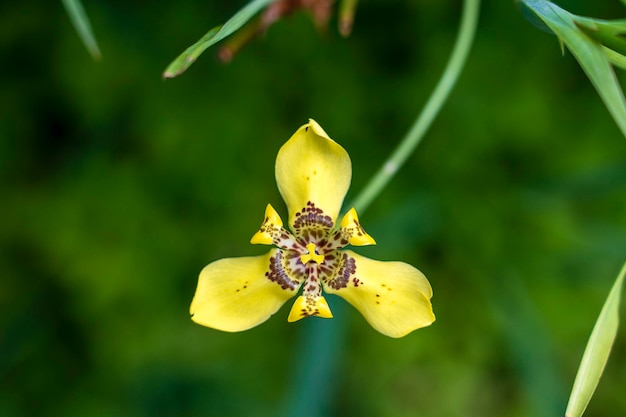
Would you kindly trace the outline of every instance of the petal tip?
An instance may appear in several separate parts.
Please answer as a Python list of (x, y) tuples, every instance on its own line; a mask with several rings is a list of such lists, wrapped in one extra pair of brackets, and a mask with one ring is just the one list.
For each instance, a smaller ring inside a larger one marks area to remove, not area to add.
[(268, 233), (260, 231), (257, 231), (252, 237), (250, 240), (251, 245), (252, 244), (256, 244), (271, 245), (273, 242), (272, 236)]
[(317, 297), (311, 304), (311, 300), (301, 295), (297, 298), (292, 307), (288, 318), (288, 322), (294, 322), (304, 318), (312, 316), (324, 318), (334, 318), (325, 298), (321, 296)]
[(354, 246), (359, 246), (376, 245), (376, 241), (366, 232), (360, 224), (355, 208), (351, 208), (343, 217), (340, 224), (342, 229), (344, 229), (348, 235), (348, 242)]
[(305, 131), (306, 131), (310, 128), (312, 132), (321, 137), (323, 137), (327, 139), (332, 140), (324, 130), (314, 119), (310, 118), (309, 117), (309, 122), (305, 127)]
[(351, 180), (352, 171), (351, 162), (347, 151), (336, 142), (330, 138), (317, 122), (312, 119), (306, 124), (302, 125), (278, 151), (275, 166), (275, 176), (280, 193), (288, 207), (289, 219), (288, 224), (293, 225), (296, 214), (312, 202), (335, 222)]
[(270, 317), (290, 298), (294, 296), (297, 288), (291, 288), (280, 285), (268, 278), (266, 274), (271, 262), (276, 253), (277, 249), (272, 249), (265, 255), (251, 257), (227, 258), (212, 262), (203, 269), (200, 274), (195, 294), (190, 306), (191, 320), (198, 324), (226, 332), (236, 332), (246, 330), (265, 322)]
[(273, 244), (273, 236), (270, 231), (283, 226), (283, 222), (279, 215), (273, 207), (269, 204), (268, 204), (265, 211), (264, 218), (263, 222), (260, 228), (253, 236), (250, 241), (251, 244), (262, 244), (269, 245)]

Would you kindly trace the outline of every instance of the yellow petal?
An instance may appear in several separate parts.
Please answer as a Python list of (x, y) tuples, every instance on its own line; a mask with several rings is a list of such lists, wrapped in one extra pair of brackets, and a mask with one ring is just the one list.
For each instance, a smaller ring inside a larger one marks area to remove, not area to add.
[(362, 226), (361, 226), (355, 209), (351, 208), (344, 216), (341, 221), (342, 232), (348, 237), (348, 241), (351, 245), (356, 246), (375, 245), (376, 243), (374, 239), (370, 235), (366, 233)]
[(268, 204), (265, 211), (264, 220), (259, 231), (256, 232), (251, 239), (250, 244), (262, 244), (269, 245), (273, 244), (273, 240), (276, 233), (280, 233), (280, 229), (283, 225), (282, 219), (273, 207), (269, 204)]
[(276, 178), (279, 190), (288, 207), (289, 215), (289, 224), (293, 226), (296, 213), (304, 209), (309, 202), (322, 211), (335, 222), (351, 180), (351, 161), (346, 151), (338, 144), (328, 137), (327, 133), (311, 118), (308, 123), (299, 128), (295, 133), (280, 149), (276, 161)]
[(435, 319), (430, 301), (432, 290), (427, 279), (420, 271), (408, 264), (401, 262), (385, 262), (373, 260), (359, 255), (351, 251), (344, 251), (344, 253), (355, 260), (356, 268), (353, 275), (347, 282), (346, 287), (336, 289), (328, 285), (324, 285), (325, 292), (338, 295), (343, 298), (356, 308), (363, 315), (370, 325), (380, 332), (391, 337), (401, 337), (416, 329), (430, 325)]
[(216, 261), (206, 266), (200, 274), (197, 289), (190, 307), (190, 313), (194, 322), (209, 327), (228, 332), (243, 331), (258, 325), (265, 321), (281, 307), (286, 301), (297, 293), (299, 282), (291, 281), (286, 277), (279, 274), (275, 274), (272, 281), (266, 274), (270, 269), (270, 264), (277, 259), (278, 250), (273, 249), (268, 254), (254, 257), (228, 258)]
[(288, 317), (288, 322), (294, 322), (306, 317), (315, 316), (325, 318), (333, 318), (332, 314), (327, 302), (323, 296), (312, 297), (299, 296), (294, 303)]

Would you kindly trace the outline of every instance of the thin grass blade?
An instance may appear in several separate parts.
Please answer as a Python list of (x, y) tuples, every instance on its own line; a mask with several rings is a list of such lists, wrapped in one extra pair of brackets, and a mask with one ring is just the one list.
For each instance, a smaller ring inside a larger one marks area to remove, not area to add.
[(575, 379), (566, 410), (566, 417), (578, 417), (582, 416), (597, 386), (606, 364), (618, 329), (620, 297), (626, 271), (626, 263), (625, 263), (611, 290), (594, 327), (586, 347)]
[(91, 27), (90, 22), (80, 0), (61, 0), (69, 16), (71, 21), (81, 40), (94, 60), (99, 60), (101, 57), (101, 53)]
[(208, 32), (199, 40), (189, 47), (172, 62), (168, 66), (162, 74), (163, 78), (173, 78), (181, 74), (187, 70), (206, 49), (233, 33), (240, 28), (253, 17), (263, 8), (274, 0), (255, 0), (250, 2), (225, 23), (212, 29)]

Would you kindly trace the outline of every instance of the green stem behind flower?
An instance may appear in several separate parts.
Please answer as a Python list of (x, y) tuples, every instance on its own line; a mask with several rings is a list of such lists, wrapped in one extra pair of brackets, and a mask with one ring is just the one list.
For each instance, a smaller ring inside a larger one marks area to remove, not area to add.
[(392, 154), (352, 203), (349, 207), (353, 207), (361, 214), (379, 194), (398, 170), (406, 161), (419, 143), (439, 112), (454, 86), (463, 67), (474, 39), (479, 15), (480, 0), (465, 0), (460, 28), (453, 50), (444, 72), (431, 96), (410, 130)]
[[(294, 372), (288, 393), (288, 399), (284, 415), (290, 417), (316, 416), (324, 414), (325, 403), (324, 399), (333, 391), (333, 384), (336, 378), (328, 377), (337, 366), (344, 334), (341, 328), (345, 326), (344, 314), (337, 314), (337, 318), (333, 319), (331, 323), (313, 319), (309, 324), (310, 328), (304, 328), (300, 335), (302, 349), (309, 348), (306, 353), (308, 367), (294, 366)], [(381, 191), (395, 173), (411, 154), (438, 113), (455, 83), (465, 62), (473, 40), (479, 15), (480, 0), (465, 0), (461, 25), (454, 49), (443, 74), (429, 101), (409, 132), (392, 155), (359, 195), (351, 206), (362, 212)], [(312, 350), (311, 337), (315, 342), (316, 348)], [(333, 311), (338, 311), (341, 305), (333, 306)], [(297, 362), (301, 362), (301, 353), (299, 349)], [(315, 387), (324, 387), (324, 392), (320, 392)], [(333, 346), (331, 350), (319, 348)]]

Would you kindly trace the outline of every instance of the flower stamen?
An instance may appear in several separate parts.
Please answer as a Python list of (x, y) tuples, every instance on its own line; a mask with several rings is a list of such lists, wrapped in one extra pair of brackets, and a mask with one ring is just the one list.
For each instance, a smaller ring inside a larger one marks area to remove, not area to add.
[(299, 257), (303, 265), (311, 261), (321, 264), (324, 260), (324, 255), (318, 254), (316, 248), (316, 244), (312, 243), (308, 243), (306, 246), (308, 252), (307, 254), (303, 254)]

